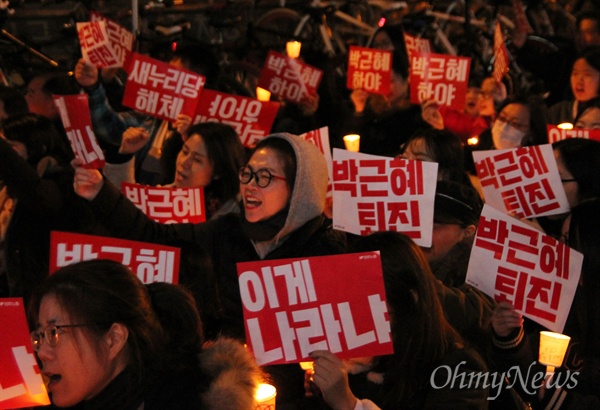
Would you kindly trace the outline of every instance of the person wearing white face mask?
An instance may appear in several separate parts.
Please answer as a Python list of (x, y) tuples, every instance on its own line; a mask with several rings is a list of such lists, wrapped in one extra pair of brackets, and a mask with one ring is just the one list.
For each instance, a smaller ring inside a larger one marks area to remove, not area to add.
[(523, 98), (519, 97), (514, 97), (506, 100), (501, 108), (490, 130), (485, 131), (480, 135), (479, 144), (473, 148), (477, 150), (506, 149), (517, 148), (523, 146), (544, 144), (548, 142), (546, 126), (546, 112), (545, 107), (541, 101), (536, 97)]

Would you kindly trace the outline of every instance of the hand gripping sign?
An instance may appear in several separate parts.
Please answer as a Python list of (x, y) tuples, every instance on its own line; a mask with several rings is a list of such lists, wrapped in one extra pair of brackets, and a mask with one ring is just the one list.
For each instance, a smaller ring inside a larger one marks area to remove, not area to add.
[(122, 182), (122, 191), (126, 197), (149, 217), (154, 220), (161, 223), (197, 223), (204, 222), (206, 218), (203, 188), (182, 188), (156, 187), (130, 183)]
[(392, 60), (392, 55), (390, 51), (386, 50), (373, 49), (355, 46), (351, 46), (349, 51), (348, 58), (347, 89), (363, 89), (371, 93), (388, 95), (390, 90), (390, 84)]
[(379, 252), (369, 252), (343, 255), (237, 263), (241, 297), (243, 305), (247, 342), (260, 365), (290, 363), (307, 360), (311, 351), (323, 349), (329, 350), (342, 358), (382, 355), (393, 353)]
[(252, 98), (228, 94), (208, 89), (203, 89), (197, 108), (194, 123), (215, 121), (229, 125), (235, 129), (244, 147), (253, 148), (258, 142), (269, 134), (280, 106), (280, 102), (268, 101), (260, 101)]
[(35, 358), (28, 329), (22, 298), (0, 298), (0, 329), (2, 329), (2, 337), (0, 337), (0, 409), (11, 409), (49, 405), (50, 401)]
[(555, 332), (562, 333), (580, 277), (583, 255), (526, 224), (499, 211), (486, 204), (481, 215), (469, 263), (466, 281), (498, 301), (508, 300), (522, 314)]
[(54, 273), (58, 268), (82, 261), (97, 259), (109, 259), (120, 263), (129, 267), (138, 277), (145, 284), (157, 282), (178, 283), (180, 252), (179, 248), (149, 243), (97, 236), (54, 231), (51, 234), (50, 274)]
[(333, 162), (333, 220), (334, 228), (355, 234), (366, 235), (372, 232), (390, 230), (401, 232), (409, 236), (420, 246), (431, 246), (434, 203), (438, 163), (391, 158), (334, 149)]
[(167, 63), (136, 53), (132, 53), (127, 70), (128, 76), (123, 99), (123, 105), (158, 118), (170, 121), (175, 121), (178, 115), (182, 113), (192, 117), (194, 116), (201, 91), (205, 83), (205, 77), (191, 71), (174, 67)]
[(457, 110), (462, 111), (465, 106), (471, 58), (461, 57), (430, 53), (424, 53), (414, 52), (411, 57), (410, 84), (410, 99), (412, 103), (419, 104), (423, 101), (428, 100), (435, 100), (441, 105), (449, 106)]
[(553, 215), (568, 212), (569, 207), (565, 192), (561, 182), (551, 144), (541, 145), (502, 150), (480, 151), (473, 152), (476, 169), (484, 194), (486, 203), (501, 211), (520, 217), (530, 218), (538, 216)]
[(100, 169), (104, 168), (105, 162), (104, 154), (99, 145), (92, 128), (91, 117), (89, 109), (87, 94), (78, 94), (74, 95), (53, 95), (54, 102), (57, 108), (71, 146), (75, 156), (83, 161), (82, 167), (93, 169)]

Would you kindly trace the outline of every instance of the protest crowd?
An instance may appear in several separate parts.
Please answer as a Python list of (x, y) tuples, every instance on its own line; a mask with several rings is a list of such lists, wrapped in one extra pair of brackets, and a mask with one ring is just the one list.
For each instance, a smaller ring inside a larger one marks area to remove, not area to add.
[[(257, 85), (271, 93), (264, 100), (223, 73), (216, 48), (183, 39), (162, 59), (136, 51), (133, 35), (100, 15), (77, 25), (82, 57), (68, 71), (48, 70), (28, 78), (26, 89), (0, 84), (0, 326), (0, 408), (150, 409), (600, 409), (600, 7), (594, 2), (572, 1), (574, 35), (560, 52), (548, 53), (531, 44), (532, 35), (518, 11), (534, 2), (514, 0), (515, 26), (510, 42), (495, 32), (493, 61), (481, 71), (468, 56), (444, 54), (398, 21), (381, 22), (365, 45), (350, 47), (342, 80), (327, 57), (268, 49)], [(526, 85), (511, 78), (516, 69), (529, 73)], [(258, 394), (265, 385), (277, 393), (265, 399)]]

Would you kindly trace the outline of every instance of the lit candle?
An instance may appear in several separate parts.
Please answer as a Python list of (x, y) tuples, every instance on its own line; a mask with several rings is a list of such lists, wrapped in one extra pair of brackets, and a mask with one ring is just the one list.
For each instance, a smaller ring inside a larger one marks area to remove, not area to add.
[(566, 130), (570, 130), (574, 127), (572, 123), (565, 122), (565, 123), (558, 124), (557, 127), (560, 129)]
[(350, 135), (345, 135), (343, 138), (345, 146), (348, 151), (357, 152), (359, 152), (360, 144), (360, 136), (357, 134), (348, 134)]
[(275, 387), (269, 384), (264, 383), (260, 383), (255, 393), (254, 398), (257, 405), (255, 409), (258, 410), (275, 410), (276, 396), (277, 392)]
[(256, 87), (256, 96), (259, 101), (270, 101), (270, 99), (271, 93), (267, 90), (260, 87)]
[(479, 141), (478, 138), (478, 137), (473, 136), (467, 140), (467, 144), (471, 146), (477, 145)]
[(300, 362), (300, 365), (302, 369), (306, 371), (307, 370), (313, 370), (314, 366), (314, 362), (310, 361), (305, 361), (307, 362)]
[(550, 378), (553, 375), (555, 368), (561, 366), (571, 337), (562, 334), (546, 331), (540, 331), (539, 363), (547, 366), (547, 374)]
[(301, 48), (301, 42), (295, 41), (290, 41), (286, 43), (286, 49), (287, 55), (291, 58), (295, 59), (299, 57)]

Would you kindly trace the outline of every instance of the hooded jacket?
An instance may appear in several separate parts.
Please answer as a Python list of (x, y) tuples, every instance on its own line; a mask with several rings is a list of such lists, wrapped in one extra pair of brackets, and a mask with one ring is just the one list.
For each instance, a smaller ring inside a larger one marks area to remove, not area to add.
[[(296, 155), (296, 177), (290, 200), (289, 211), (283, 227), (271, 241), (254, 242), (243, 232), (241, 215), (231, 214), (200, 224), (161, 224), (151, 220), (115, 188), (108, 180), (91, 204), (97, 218), (110, 232), (111, 236), (154, 243), (170, 244), (188, 241), (198, 244), (206, 251), (213, 266), (218, 290), (214, 302), (221, 307), (221, 328), (209, 330), (241, 339), (245, 338), (241, 300), (237, 275), (236, 263), (260, 260), (329, 255), (343, 253), (345, 249), (345, 234), (332, 230), (330, 222), (322, 214), (324, 209), (328, 175), (325, 158), (314, 145), (294, 135), (282, 133), (272, 135), (266, 138), (281, 138), (289, 142)], [(206, 279), (199, 274), (198, 281)]]

